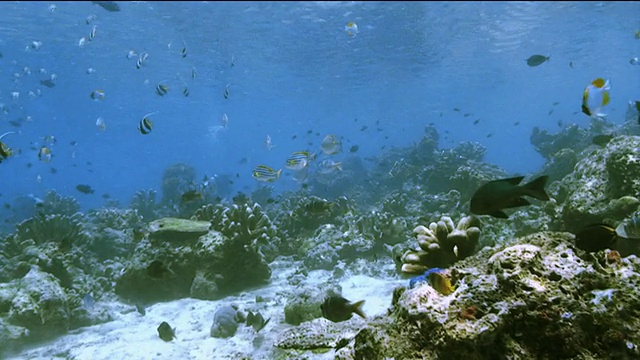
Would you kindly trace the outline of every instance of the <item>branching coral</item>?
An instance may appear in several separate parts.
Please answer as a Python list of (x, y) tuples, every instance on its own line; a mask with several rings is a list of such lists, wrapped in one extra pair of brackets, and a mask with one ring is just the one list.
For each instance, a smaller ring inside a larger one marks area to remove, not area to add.
[(80, 205), (74, 197), (64, 197), (58, 194), (54, 191), (48, 191), (46, 194), (41, 207), (40, 212), (47, 215), (52, 214), (57, 214), (70, 216), (80, 211)]
[(181, 194), (189, 189), (190, 184), (194, 183), (196, 172), (195, 168), (190, 165), (182, 163), (177, 163), (166, 168), (163, 175), (161, 189), (162, 187), (163, 203), (169, 204), (180, 203)]
[(136, 192), (131, 203), (131, 208), (137, 210), (138, 214), (146, 221), (151, 221), (156, 219), (160, 217), (158, 213), (159, 206), (156, 201), (156, 191), (149, 189), (147, 190), (141, 190)]
[(391, 245), (404, 241), (408, 236), (406, 219), (395, 216), (387, 212), (372, 211), (364, 215), (355, 217), (353, 216), (346, 216), (347, 224), (349, 233), (357, 233), (361, 234), (366, 238), (373, 239), (376, 245), (388, 244)]
[(99, 231), (109, 228), (119, 230), (135, 228), (140, 228), (144, 225), (144, 221), (137, 211), (138, 210), (124, 209), (124, 210), (113, 208), (101, 208), (89, 212), (89, 217), (93, 220), (92, 222)]
[(39, 215), (24, 221), (17, 225), (16, 235), (20, 241), (28, 239), (32, 239), (38, 244), (44, 244), (48, 242), (54, 242), (63, 247), (69, 247), (73, 244), (86, 244), (90, 238), (85, 231), (82, 223), (83, 217), (82, 213), (77, 213), (71, 216), (55, 214), (49, 215)]
[(418, 226), (413, 230), (419, 245), (419, 250), (407, 250), (402, 257), (402, 272), (409, 274), (420, 274), (430, 268), (437, 267), (445, 268), (449, 266), (459, 259), (463, 259), (473, 254), (478, 243), (481, 231), (479, 227), (480, 223), (478, 219), (471, 216), (463, 217), (456, 227), (450, 217), (444, 216), (437, 222), (432, 222), (428, 228), (422, 225)]
[(257, 249), (263, 246), (272, 245), (272, 241), (276, 236), (276, 228), (272, 223), (268, 216), (263, 212), (259, 204), (255, 203), (252, 205), (248, 204), (244, 205), (240, 205), (234, 204), (227, 207), (220, 204), (213, 205), (209, 204), (198, 209), (191, 220), (210, 221), (212, 229), (220, 232), (228, 238), (233, 239), (241, 240), (241, 246), (250, 246)]

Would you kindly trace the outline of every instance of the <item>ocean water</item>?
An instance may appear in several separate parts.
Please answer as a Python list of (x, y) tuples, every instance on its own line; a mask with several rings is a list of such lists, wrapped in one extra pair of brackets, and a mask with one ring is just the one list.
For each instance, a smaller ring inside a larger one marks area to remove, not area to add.
[[(629, 58), (640, 55), (640, 42), (633, 37), (640, 24), (640, 2), (425, 2), (225, 2), (121, 2), (119, 12), (110, 12), (90, 2), (4, 2), (0, 14), (0, 101), (6, 110), (0, 113), (0, 132), (19, 131), (2, 139), (9, 146), (22, 152), (0, 164), (2, 203), (27, 193), (42, 197), (50, 188), (65, 196), (76, 196), (85, 210), (104, 205), (103, 193), (127, 206), (136, 190), (159, 189), (163, 171), (172, 164), (183, 163), (196, 167), (197, 177), (220, 176), (232, 181), (232, 191), (249, 192), (261, 184), (251, 177), (253, 167), (263, 164), (279, 170), (293, 151), (319, 152), (319, 143), (327, 133), (342, 137), (344, 150), (335, 160), (350, 156), (374, 159), (391, 147), (406, 147), (422, 138), (424, 127), (432, 122), (439, 132), (441, 149), (476, 140), (487, 148), (486, 160), (514, 173), (527, 174), (539, 169), (543, 162), (528, 140), (534, 126), (554, 131), (559, 120), (584, 126), (590, 119), (579, 111), (583, 88), (598, 76), (610, 79), (612, 86), (608, 120), (621, 123), (628, 100), (640, 98), (640, 67), (629, 65)], [(38, 152), (45, 136), (55, 136), (51, 162), (39, 161)], [(272, 184), (275, 192), (300, 187), (285, 168), (282, 177)], [(153, 132), (144, 136), (136, 129), (144, 115), (152, 112)], [(530, 68), (524, 60), (535, 53), (551, 57), (549, 62)], [(140, 69), (135, 68), (138, 57), (127, 59), (128, 51), (150, 54)], [(89, 184), (96, 192), (90, 196), (76, 191), (77, 184)], [(160, 82), (169, 86), (168, 94), (160, 97), (154, 90)], [(350, 21), (358, 25), (358, 33), (351, 37), (344, 28)], [(104, 90), (105, 100), (91, 100), (93, 90)], [(100, 131), (95, 125), (98, 117), (105, 119), (106, 131)], [(54, 88), (40, 84), (55, 74)], [(264, 145), (267, 134), (275, 147), (268, 151)], [(229, 118), (227, 128), (221, 125), (223, 113)], [(346, 152), (353, 145), (360, 147), (356, 153)], [(88, 39), (95, 25), (95, 38)], [(42, 42), (36, 51), (32, 42)], [(228, 84), (229, 97), (222, 96)], [(88, 41), (79, 47), (82, 36)]]
[[(449, 149), (465, 142), (476, 142), (486, 148), (485, 161), (513, 174), (530, 175), (540, 171), (545, 161), (529, 141), (534, 127), (554, 133), (569, 123), (587, 128), (591, 119), (580, 111), (584, 88), (596, 78), (610, 79), (611, 103), (604, 109), (607, 121), (622, 125), (629, 101), (640, 100), (640, 67), (628, 61), (640, 55), (640, 2), (117, 2), (121, 10), (113, 12), (91, 2), (1, 2), (0, 7), (0, 129), (1, 141), (15, 153), (0, 163), (0, 236), (15, 231), (15, 224), (33, 214), (33, 198), (44, 198), (48, 191), (76, 198), (84, 212), (106, 206), (128, 207), (136, 191), (153, 189), (162, 197), (162, 177), (167, 169), (179, 163), (195, 169), (195, 188), (204, 176), (217, 186), (214, 194), (228, 200), (240, 192), (247, 194), (267, 186), (276, 194), (301, 188), (319, 177), (318, 162), (326, 159), (354, 166), (362, 161), (351, 183), (372, 181), (369, 169), (377, 168), (392, 149), (406, 149), (421, 141), (429, 125), (438, 130), (440, 149)], [(135, 312), (133, 305), (96, 296), (95, 307), (114, 307), (121, 316), (109, 323), (76, 332), (22, 354), (22, 358), (50, 358), (51, 350), (77, 358), (107, 358), (120, 346), (130, 355), (157, 351), (172, 358), (202, 358), (218, 351), (227, 354), (255, 349), (255, 334), (244, 328), (236, 343), (210, 339), (207, 329), (214, 307), (229, 300), (253, 307), (257, 295), (279, 300), (263, 306), (275, 330), (266, 334), (265, 354), (284, 328), (283, 301), (294, 266), (287, 263), (275, 269), (269, 286), (247, 290), (215, 302), (184, 299), (151, 305), (145, 318)], [(385, 278), (341, 275), (346, 297), (367, 300), (365, 312), (371, 316), (386, 313), (393, 288), (407, 282), (397, 276), (395, 266), (389, 260)], [(179, 312), (180, 349), (159, 345), (154, 330), (159, 322)], [(311, 163), (307, 183), (296, 180), (296, 172), (285, 168), (286, 159), (296, 150), (318, 155)], [(322, 154), (320, 143), (330, 133), (341, 139), (343, 151), (334, 155)], [(251, 174), (261, 164), (283, 172), (274, 182), (259, 182)], [(317, 287), (338, 276), (325, 270), (303, 277), (307, 285)], [(529, 66), (525, 60), (534, 54), (550, 57), (538, 66)], [(138, 127), (145, 116), (153, 122), (152, 132), (143, 135)], [(92, 193), (79, 192), (78, 185), (91, 186)], [(167, 85), (167, 94), (159, 95), (158, 85)], [(51, 152), (50, 160), (42, 156), (43, 146)], [(357, 34), (346, 26), (357, 23)]]

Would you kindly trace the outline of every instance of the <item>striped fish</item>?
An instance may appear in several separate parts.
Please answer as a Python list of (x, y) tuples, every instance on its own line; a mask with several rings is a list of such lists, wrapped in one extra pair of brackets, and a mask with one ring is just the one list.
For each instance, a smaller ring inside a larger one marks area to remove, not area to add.
[(278, 179), (281, 175), (282, 169), (278, 170), (277, 171), (270, 167), (265, 165), (259, 165), (254, 168), (252, 175), (256, 180), (261, 181), (268, 182), (272, 182)]

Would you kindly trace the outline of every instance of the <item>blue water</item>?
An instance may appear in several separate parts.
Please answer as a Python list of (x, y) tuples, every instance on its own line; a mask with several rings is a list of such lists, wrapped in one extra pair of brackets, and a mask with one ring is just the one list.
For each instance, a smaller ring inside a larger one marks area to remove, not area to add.
[[(344, 150), (357, 143), (358, 153), (336, 155), (335, 161), (351, 156), (375, 157), (392, 147), (406, 147), (421, 140), (426, 125), (433, 122), (440, 133), (440, 148), (450, 148), (463, 141), (477, 141), (487, 147), (486, 160), (514, 173), (528, 174), (540, 169), (544, 161), (528, 141), (534, 126), (556, 132), (558, 121), (586, 126), (590, 119), (580, 112), (582, 90), (596, 77), (610, 78), (612, 101), (606, 110), (609, 122), (622, 123), (628, 100), (640, 99), (640, 66), (629, 65), (629, 58), (640, 55), (640, 40), (634, 39), (634, 31), (640, 28), (640, 2), (402, 3), (316, 2), (294, 3), (120, 2), (121, 12), (109, 12), (89, 2), (3, 2), (0, 7), (0, 99), (9, 114), (0, 113), (0, 132), (21, 131), (2, 140), (22, 153), (0, 163), (0, 204), (29, 192), (42, 197), (50, 188), (65, 196), (76, 196), (85, 210), (104, 205), (106, 193), (126, 207), (137, 190), (151, 188), (159, 191), (163, 169), (178, 162), (193, 165), (201, 176), (226, 175), (233, 180), (234, 191), (249, 191), (261, 184), (251, 177), (251, 170), (260, 163), (279, 169), (292, 151), (317, 151), (323, 136), (330, 133), (344, 137)], [(51, 163), (39, 162), (37, 152), (47, 134), (57, 138)], [(276, 191), (299, 188), (287, 169), (273, 185)], [(142, 135), (136, 129), (143, 115), (154, 111), (152, 134)], [(126, 55), (131, 50), (150, 53), (141, 70)], [(551, 55), (550, 61), (534, 68), (524, 62), (533, 54)], [(87, 196), (74, 189), (77, 184), (90, 184), (97, 192)], [(157, 96), (155, 86), (163, 80), (170, 88), (167, 96)], [(345, 24), (356, 21), (359, 31), (355, 38), (346, 33)], [(80, 37), (87, 37), (96, 24), (96, 36), (83, 47), (77, 46)], [(103, 101), (93, 101), (89, 95), (98, 88), (107, 94)], [(57, 75), (53, 89), (39, 84), (52, 74)], [(107, 129), (99, 132), (95, 124), (97, 117), (105, 118)], [(275, 147), (267, 152), (263, 140), (269, 134)], [(227, 128), (221, 127), (220, 120), (225, 112), (230, 120)], [(8, 121), (31, 118), (15, 128)], [(87, 25), (84, 20), (92, 13), (98, 17)], [(43, 42), (37, 51), (30, 47), (33, 41)], [(190, 97), (182, 96), (183, 86), (189, 87)], [(180, 56), (184, 40), (188, 56)], [(228, 100), (221, 94), (229, 83)], [(20, 92), (19, 99), (12, 99), (12, 92)], [(30, 98), (29, 90), (42, 93)]]

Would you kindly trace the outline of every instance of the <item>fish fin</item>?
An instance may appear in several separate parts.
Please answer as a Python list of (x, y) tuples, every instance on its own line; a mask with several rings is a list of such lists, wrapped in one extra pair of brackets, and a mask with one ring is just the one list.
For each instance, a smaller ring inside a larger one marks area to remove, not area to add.
[(508, 216), (505, 212), (498, 210), (493, 212), (492, 212), (487, 215), (489, 215), (498, 218), (508, 218)]
[(531, 203), (525, 198), (520, 197), (520, 198), (513, 199), (507, 206), (504, 206), (504, 208), (512, 208), (526, 206), (531, 205)]
[(602, 106), (609, 104), (610, 100), (610, 95), (608, 91), (606, 91), (603, 93)]
[(264, 328), (269, 322), (271, 318), (268, 318), (267, 320), (263, 322), (261, 326), (255, 331), (258, 332)]
[(539, 177), (524, 185), (523, 187), (526, 191), (525, 195), (529, 195), (535, 198), (540, 200), (547, 201), (550, 199), (544, 188), (548, 179), (548, 175), (544, 175)]
[(624, 222), (622, 222), (616, 227), (615, 232), (617, 236), (625, 238), (628, 238), (628, 236), (626, 232), (626, 227)]
[(363, 312), (361, 308), (361, 307), (365, 302), (365, 300), (360, 300), (362, 301), (359, 301), (350, 305), (352, 311), (364, 319), (366, 319), (366, 315)]
[(515, 177), (506, 179), (499, 180), (499, 181), (503, 181), (513, 185), (519, 185), (524, 178), (524, 176), (517, 176), (519, 177)]

